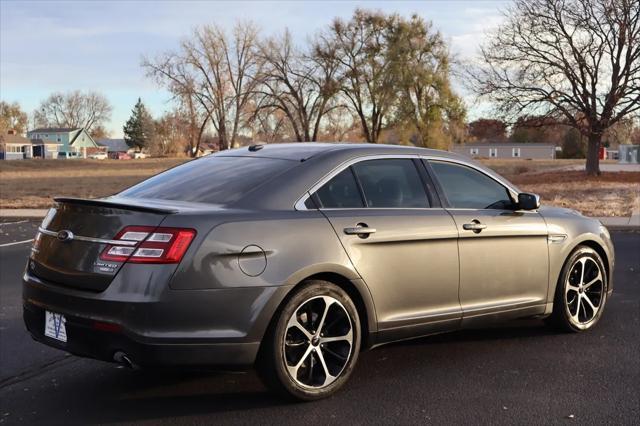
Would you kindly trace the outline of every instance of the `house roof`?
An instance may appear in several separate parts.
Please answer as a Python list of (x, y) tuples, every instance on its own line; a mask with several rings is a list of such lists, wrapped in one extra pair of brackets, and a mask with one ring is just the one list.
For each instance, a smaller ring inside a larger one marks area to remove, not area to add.
[(38, 128), (36, 129), (31, 130), (27, 133), (67, 133), (79, 130), (82, 128)]
[(7, 144), (13, 144), (28, 145), (31, 143), (30, 140), (22, 136), (13, 134), (4, 134), (0, 135), (0, 143)]
[(108, 152), (127, 152), (130, 148), (126, 143), (124, 139), (101, 139), (97, 141), (97, 145), (107, 147)]

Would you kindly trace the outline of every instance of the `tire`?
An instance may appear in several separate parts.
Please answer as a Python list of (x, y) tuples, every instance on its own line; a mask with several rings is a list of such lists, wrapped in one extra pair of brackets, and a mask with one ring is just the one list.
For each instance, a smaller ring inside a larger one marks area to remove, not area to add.
[(569, 256), (565, 262), (558, 281), (554, 298), (553, 312), (547, 320), (548, 325), (570, 332), (582, 332), (593, 328), (599, 321), (603, 314), (607, 298), (607, 275), (603, 260), (597, 252), (588, 246), (578, 246)]
[(311, 401), (327, 397), (338, 391), (348, 380), (356, 364), (359, 353), (361, 334), (360, 322), (357, 310), (347, 293), (339, 287), (329, 282), (318, 280), (310, 280), (304, 282), (300, 288), (296, 289), (276, 315), (264, 339), (258, 358), (257, 366), (259, 375), (269, 388), (287, 396), (303, 401)]

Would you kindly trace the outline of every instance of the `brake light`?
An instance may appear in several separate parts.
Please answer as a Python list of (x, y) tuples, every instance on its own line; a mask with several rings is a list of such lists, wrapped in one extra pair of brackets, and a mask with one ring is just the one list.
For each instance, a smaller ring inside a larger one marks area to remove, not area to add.
[[(177, 263), (181, 261), (196, 233), (194, 229), (161, 227), (129, 226), (121, 230), (114, 238), (114, 243), (107, 246), (100, 256), (101, 260), (132, 263)], [(122, 245), (117, 244), (116, 241), (123, 241)]]

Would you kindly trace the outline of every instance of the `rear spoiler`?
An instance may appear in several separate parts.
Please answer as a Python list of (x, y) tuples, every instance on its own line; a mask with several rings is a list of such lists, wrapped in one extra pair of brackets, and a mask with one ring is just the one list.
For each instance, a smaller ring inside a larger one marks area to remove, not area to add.
[(176, 214), (180, 211), (176, 209), (157, 207), (153, 207), (146, 205), (139, 205), (131, 202), (126, 203), (104, 199), (88, 199), (68, 197), (55, 197), (54, 201), (59, 203), (98, 206), (128, 210), (161, 214)]

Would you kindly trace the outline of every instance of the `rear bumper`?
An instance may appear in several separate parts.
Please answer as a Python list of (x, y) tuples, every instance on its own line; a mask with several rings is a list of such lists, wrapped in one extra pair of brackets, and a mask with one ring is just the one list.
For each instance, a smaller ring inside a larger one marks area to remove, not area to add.
[[(142, 366), (172, 366), (226, 368), (245, 368), (253, 364), (268, 323), (289, 287), (271, 287), (184, 291), (166, 290), (145, 295), (134, 295), (117, 291), (121, 283), (116, 279), (105, 292), (97, 293), (76, 290), (47, 283), (26, 272), (23, 281), (23, 312), (26, 328), (35, 340), (75, 355), (113, 362), (116, 352), (124, 352), (133, 363)], [(66, 315), (67, 342), (61, 342), (44, 335), (46, 310)], [(112, 326), (105, 330), (104, 323)]]
[(94, 322), (80, 317), (66, 316), (67, 342), (62, 342), (44, 335), (45, 309), (32, 304), (26, 303), (23, 308), (24, 321), (28, 331), (35, 340), (46, 345), (57, 348), (78, 356), (113, 362), (115, 354), (119, 352), (125, 353), (134, 364), (144, 367), (164, 366), (233, 368), (249, 366), (254, 363), (259, 347), (259, 342), (245, 343), (196, 343), (142, 342), (127, 334), (126, 330), (116, 332), (94, 329)]

